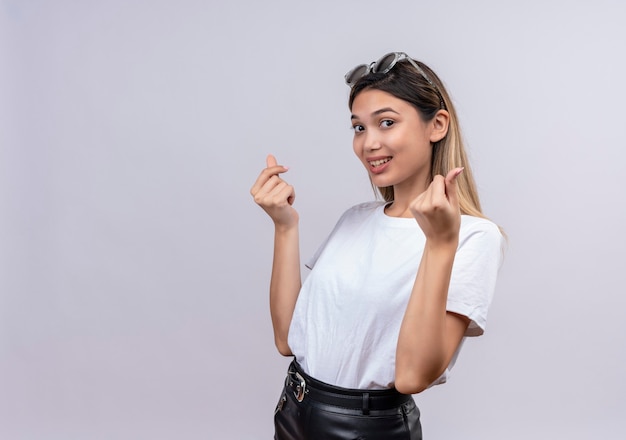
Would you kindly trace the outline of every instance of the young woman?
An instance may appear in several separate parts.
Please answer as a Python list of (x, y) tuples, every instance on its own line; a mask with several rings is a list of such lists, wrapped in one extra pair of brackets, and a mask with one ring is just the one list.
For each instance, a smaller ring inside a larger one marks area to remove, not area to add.
[(267, 164), (250, 191), (255, 201), (268, 213), (275, 225), (274, 254), (270, 288), (270, 307), (276, 346), (281, 354), (294, 357), (275, 414), (275, 440), (316, 439), (422, 439), (419, 412), (411, 395), (446, 381), (465, 337), (482, 335), (501, 260), (503, 239), (498, 227), (484, 217), (464, 149), (455, 109), (440, 79), (424, 64), (401, 53), (390, 53), (370, 65), (357, 66), (344, 77), (351, 88), (349, 104), (354, 132), (353, 149), (385, 201), (359, 204), (345, 212), (326, 241), (306, 265), (312, 270), (302, 286), (301, 282), (297, 212), (293, 207), (295, 190), (279, 176), (289, 168), (277, 164), (275, 157), (268, 155)]

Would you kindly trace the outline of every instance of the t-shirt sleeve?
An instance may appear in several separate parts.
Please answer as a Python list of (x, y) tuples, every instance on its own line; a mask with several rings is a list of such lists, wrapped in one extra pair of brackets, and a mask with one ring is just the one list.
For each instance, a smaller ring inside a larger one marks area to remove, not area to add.
[(352, 207), (343, 213), (339, 219), (331, 232), (318, 248), (311, 258), (309, 258), (305, 263), (305, 267), (312, 270), (318, 259), (326, 247), (331, 238), (333, 237), (342, 226), (349, 226), (354, 223), (355, 219), (358, 220), (358, 212), (364, 210), (370, 212), (381, 204), (378, 202), (366, 202)]
[(343, 214), (337, 222), (330, 234), (326, 238), (318, 248), (314, 254), (305, 262), (305, 267), (312, 270), (316, 263), (319, 257), (326, 247), (329, 241), (339, 228), (350, 211), (348, 210)]
[(478, 336), (483, 334), (486, 327), (487, 313), (494, 294), (497, 276), (503, 257), (503, 251), (504, 239), (498, 227), (488, 220), (480, 220), (468, 226), (466, 231), (462, 232), (458, 249), (454, 261), (448, 293), (447, 310), (456, 313), (466, 316), (470, 319), (470, 323), (464, 336)]
[(311, 270), (315, 265), (315, 264), (330, 238), (331, 234), (324, 241), (318, 248), (314, 254), (305, 262), (305, 267)]

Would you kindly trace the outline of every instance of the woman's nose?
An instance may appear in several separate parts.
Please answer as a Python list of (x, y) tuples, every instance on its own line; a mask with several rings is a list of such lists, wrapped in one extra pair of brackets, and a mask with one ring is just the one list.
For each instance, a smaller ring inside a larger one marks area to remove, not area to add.
[(381, 148), (381, 141), (379, 136), (374, 132), (370, 132), (366, 134), (366, 137), (364, 145), (366, 151), (373, 151)]

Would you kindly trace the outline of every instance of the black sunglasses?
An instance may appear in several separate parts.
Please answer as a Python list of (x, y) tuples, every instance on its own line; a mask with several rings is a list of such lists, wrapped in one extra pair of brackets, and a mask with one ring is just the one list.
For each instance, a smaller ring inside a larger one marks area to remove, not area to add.
[(439, 89), (418, 64), (404, 52), (392, 52), (385, 55), (378, 60), (368, 65), (364, 64), (359, 65), (350, 70), (344, 77), (347, 85), (353, 87), (358, 80), (369, 73), (381, 73), (386, 74), (400, 61), (407, 60), (422, 76), (433, 88), (439, 96), (441, 107), (445, 109), (445, 103)]

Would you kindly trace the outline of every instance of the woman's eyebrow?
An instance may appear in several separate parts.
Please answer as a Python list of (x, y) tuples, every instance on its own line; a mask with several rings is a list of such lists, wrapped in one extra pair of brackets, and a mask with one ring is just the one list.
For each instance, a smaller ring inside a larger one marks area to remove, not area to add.
[[(371, 113), (371, 116), (375, 116), (386, 112), (391, 112), (396, 114), (400, 114), (398, 112), (394, 110), (390, 107), (386, 107), (377, 110)], [(352, 113), (351, 120), (358, 119), (360, 118)]]
[(397, 114), (399, 114), (398, 112), (394, 110), (390, 107), (386, 107), (375, 111), (371, 114), (373, 116), (381, 114), (381, 113), (390, 112)]

